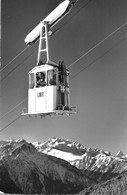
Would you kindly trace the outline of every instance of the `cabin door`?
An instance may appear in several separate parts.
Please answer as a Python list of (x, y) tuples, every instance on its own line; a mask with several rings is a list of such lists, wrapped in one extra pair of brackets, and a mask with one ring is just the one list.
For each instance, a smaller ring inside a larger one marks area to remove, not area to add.
[(46, 111), (46, 101), (47, 91), (46, 80), (46, 76), (44, 72), (38, 72), (40, 73), (36, 73), (36, 93), (35, 91), (36, 95), (36, 101), (35, 99), (36, 103), (36, 112), (39, 113), (45, 113)]

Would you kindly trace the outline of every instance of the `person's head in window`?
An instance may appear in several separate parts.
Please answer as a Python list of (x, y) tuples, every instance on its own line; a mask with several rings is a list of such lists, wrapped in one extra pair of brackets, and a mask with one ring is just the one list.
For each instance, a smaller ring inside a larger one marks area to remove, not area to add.
[(40, 72), (36, 74), (36, 87), (46, 86), (44, 85), (46, 85), (45, 78), (45, 73), (41, 72)]
[(49, 70), (49, 84), (52, 85), (56, 85), (56, 74), (55, 70), (51, 70), (50, 72)]
[(40, 74), (40, 79), (43, 81), (45, 81), (45, 75), (42, 71)]

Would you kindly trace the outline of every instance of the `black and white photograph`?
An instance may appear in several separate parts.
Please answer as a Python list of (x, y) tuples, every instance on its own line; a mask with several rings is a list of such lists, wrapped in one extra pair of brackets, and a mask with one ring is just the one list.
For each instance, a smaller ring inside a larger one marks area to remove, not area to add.
[(127, 0), (0, 0), (0, 8), (1, 12), (0, 17), (0, 81), (0, 194), (47, 194), (56, 195), (60, 194), (91, 195), (127, 195)]

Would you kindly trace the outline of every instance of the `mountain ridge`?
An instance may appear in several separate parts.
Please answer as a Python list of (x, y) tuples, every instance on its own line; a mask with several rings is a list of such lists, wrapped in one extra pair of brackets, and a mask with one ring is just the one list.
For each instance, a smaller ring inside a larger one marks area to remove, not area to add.
[[(9, 193), (52, 193), (71, 193), (71, 192), (75, 193), (88, 186), (92, 183), (82, 172), (68, 162), (61, 159), (38, 152), (36, 148), (30, 143), (28, 143), (24, 140), (17, 141), (13, 141), (15, 140), (0, 145), (0, 185), (0, 190)], [(10, 181), (13, 181), (14, 184), (12, 188), (6, 189), (10, 185)], [(3, 179), (3, 173), (2, 171), (4, 167), (6, 174)], [(7, 183), (5, 177), (8, 177), (10, 179)], [(13, 192), (13, 188), (15, 189)]]
[(74, 166), (81, 170), (87, 176), (92, 179), (93, 177), (98, 182), (107, 180), (112, 178), (113, 177), (118, 175), (123, 172), (127, 170), (127, 160), (126, 156), (121, 158), (115, 155), (114, 155), (110, 152), (105, 151), (101, 149), (95, 148), (96, 149), (88, 148), (77, 142), (72, 142), (68, 140), (61, 139), (54, 137), (43, 144), (44, 143), (33, 143), (38, 150), (43, 153), (50, 155), (59, 157), (67, 161)]
[(127, 173), (127, 160), (125, 155), (121, 152), (115, 156), (110, 152), (95, 148), (96, 149), (88, 148), (79, 143), (54, 137), (49, 139), (45, 143), (37, 142), (30, 143), (23, 139), (4, 141), (0, 141), (0, 191), (7, 193), (56, 193), (60, 194), (62, 193), (67, 194), (71, 193), (76, 194), (86, 190), (92, 186), (97, 186), (100, 188), (101, 183), (110, 181), (114, 182), (113, 178), (116, 178), (122, 174)]

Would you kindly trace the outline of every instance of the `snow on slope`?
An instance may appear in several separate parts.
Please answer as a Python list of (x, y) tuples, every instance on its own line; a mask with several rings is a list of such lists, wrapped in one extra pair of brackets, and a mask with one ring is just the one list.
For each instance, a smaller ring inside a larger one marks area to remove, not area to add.
[(82, 189), (94, 182), (85, 177), (85, 176), (82, 172), (75, 167), (69, 164), (68, 162), (46, 154), (41, 153), (30, 143), (28, 143), (24, 140), (11, 140), (7, 142), (0, 145), (0, 190), (6, 193), (35, 193), (72, 193), (70, 192), (77, 193)]
[(55, 156), (59, 158), (63, 159), (67, 161), (71, 161), (69, 160), (73, 161), (76, 160), (81, 159), (81, 156), (75, 155), (69, 152), (66, 152), (55, 149), (53, 149), (47, 152), (46, 150), (45, 150), (42, 152), (53, 156)]
[(68, 140), (64, 140), (59, 138), (53, 137), (52, 139), (48, 139), (46, 142), (42, 143), (38, 142), (34, 142), (33, 145), (35, 145), (38, 150), (42, 152), (46, 149), (46, 153), (47, 152), (52, 148), (55, 148), (59, 150), (73, 153), (75, 155), (80, 155), (84, 153), (85, 147), (82, 145), (76, 142), (72, 142)]
[(127, 155), (125, 155), (120, 149), (116, 155), (116, 157), (127, 160)]
[(97, 149), (86, 148), (83, 145), (76, 142), (72, 142), (68, 140), (65, 140), (57, 138), (53, 137), (55, 138), (50, 139), (47, 141), (43, 143), (38, 142), (34, 142), (33, 144), (37, 149), (40, 152), (45, 153), (50, 155), (55, 156), (58, 158), (61, 158), (68, 161), (69, 162), (74, 163), (78, 160), (81, 160), (86, 159), (85, 161), (86, 165), (85, 166), (88, 167), (89, 161), (93, 161), (90, 159), (97, 159), (95, 165), (99, 167), (101, 165), (98, 163), (105, 163), (105, 165), (108, 165), (111, 158), (114, 159), (119, 160), (124, 158), (126, 161), (126, 157), (120, 150), (115, 157), (111, 152), (104, 151), (96, 148)]
[(57, 138), (53, 138), (43, 143), (38, 142), (34, 142), (33, 144), (37, 149), (39, 151), (43, 153), (50, 154), (48, 155), (57, 156), (55, 157), (63, 159), (69, 162), (72, 161), (76, 161), (74, 160), (81, 159), (82, 157), (83, 152), (84, 154), (85, 147), (82, 145), (76, 142), (71, 142), (68, 140), (64, 140)]
[[(34, 142), (33, 144), (29, 143), (22, 139), (18, 140), (0, 141), (0, 187), (3, 186), (0, 190), (5, 192), (18, 193), (61, 193), (69, 193), (73, 191), (75, 193), (92, 184), (99, 183), (106, 181), (122, 174), (126, 173), (127, 169), (127, 160), (125, 155), (121, 152), (120, 152), (115, 156), (109, 152), (97, 149), (86, 148), (82, 145), (76, 142), (72, 142), (68, 140), (65, 140), (57, 138), (52, 138), (44, 143)], [(5, 190), (8, 186), (8, 191)], [(104, 188), (102, 185), (102, 190)]]
[(38, 150), (43, 153), (63, 159), (67, 161), (79, 169), (83, 171), (86, 175), (92, 179), (93, 177), (99, 182), (100, 182), (102, 178), (104, 180), (109, 179), (127, 170), (127, 159), (123, 157), (122, 151), (119, 155), (113, 157), (113, 154), (109, 152), (97, 149), (86, 148), (82, 145), (76, 142), (72, 142), (68, 140), (65, 140), (57, 138), (53, 138), (51, 139), (50, 139), (44, 143), (39, 143), (37, 142), (33, 143)]

